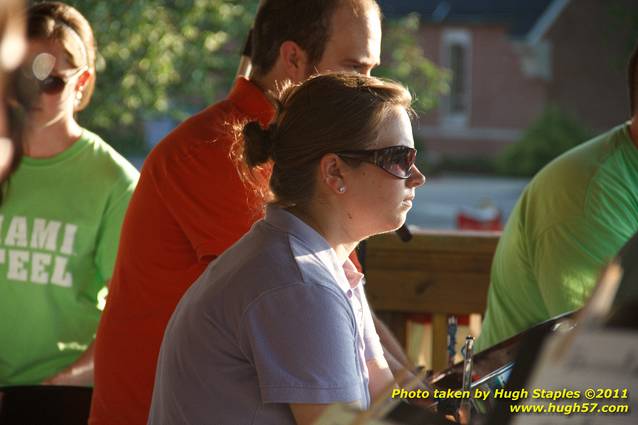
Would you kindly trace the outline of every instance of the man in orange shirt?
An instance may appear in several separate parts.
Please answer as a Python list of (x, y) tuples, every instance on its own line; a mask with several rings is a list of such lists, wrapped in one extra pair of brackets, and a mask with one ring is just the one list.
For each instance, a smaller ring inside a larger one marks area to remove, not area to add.
[(123, 225), (119, 250), (108, 299), (97, 334), (95, 352), (95, 381), (90, 424), (146, 424), (158, 354), (165, 326), (182, 295), (212, 260), (240, 238), (262, 214), (262, 199), (242, 182), (231, 154), (232, 146), (231, 127), (238, 122), (256, 119), (265, 127), (273, 117), (274, 109), (266, 94), (286, 81), (300, 82), (315, 72), (353, 70), (367, 75), (380, 61), (381, 20), (379, 7), (374, 0), (267, 0), (258, 13), (253, 34), (252, 60), (254, 71), (251, 79), (238, 79), (227, 99), (206, 109), (182, 123), (151, 152), (145, 163)]

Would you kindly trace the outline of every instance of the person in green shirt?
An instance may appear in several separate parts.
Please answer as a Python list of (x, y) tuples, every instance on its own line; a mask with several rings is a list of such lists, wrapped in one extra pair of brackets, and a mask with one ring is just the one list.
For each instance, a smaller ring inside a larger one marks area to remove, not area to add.
[(477, 350), (483, 350), (536, 324), (560, 314), (581, 308), (589, 296), (603, 267), (638, 229), (638, 45), (629, 61), (629, 87), (631, 120), (565, 153), (543, 168), (531, 181), (516, 204), (500, 239), (492, 265), (487, 308), (481, 334), (476, 343)]
[(95, 80), (95, 46), (90, 26), (78, 11), (62, 3), (45, 2), (34, 5), (28, 11), (28, 39), (27, 60), (20, 71), (20, 84), (33, 86), (40, 93), (31, 107), (23, 138), (24, 156), (15, 172), (3, 187), (3, 201), (0, 209), (0, 385), (41, 384), (92, 385), (93, 339), (100, 315), (98, 298), (112, 275), (123, 217), (138, 177), (138, 171), (99, 137), (80, 126), (73, 115), (89, 103)]

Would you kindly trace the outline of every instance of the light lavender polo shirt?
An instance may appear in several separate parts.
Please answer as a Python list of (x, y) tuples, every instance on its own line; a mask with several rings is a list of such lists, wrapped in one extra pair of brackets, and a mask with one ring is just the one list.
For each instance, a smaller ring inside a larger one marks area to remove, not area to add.
[(257, 222), (247, 234), (208, 267), (182, 298), (166, 329), (158, 361), (149, 424), (195, 424), (240, 425), (245, 424), (282, 425), (295, 423), (288, 403), (326, 403), (359, 401), (364, 408), (370, 405), (366, 360), (383, 356), (362, 286), (362, 277), (349, 261), (344, 265), (339, 265), (335, 253), (320, 234), (286, 210), (270, 205), (265, 219)]

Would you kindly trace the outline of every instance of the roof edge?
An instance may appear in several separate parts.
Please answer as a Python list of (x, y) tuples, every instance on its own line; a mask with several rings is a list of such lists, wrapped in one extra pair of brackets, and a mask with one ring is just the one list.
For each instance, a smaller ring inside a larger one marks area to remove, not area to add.
[(525, 39), (529, 44), (537, 44), (552, 26), (570, 2), (572, 0), (554, 0), (547, 8), (528, 33)]

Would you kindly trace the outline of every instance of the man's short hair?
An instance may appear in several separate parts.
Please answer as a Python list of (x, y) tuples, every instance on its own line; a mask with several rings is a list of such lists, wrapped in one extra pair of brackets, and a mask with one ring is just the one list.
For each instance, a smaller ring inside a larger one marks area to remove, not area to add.
[(278, 58), (280, 46), (286, 41), (294, 41), (306, 52), (310, 66), (316, 65), (323, 55), (326, 44), (330, 36), (332, 17), (339, 7), (343, 5), (351, 7), (355, 13), (360, 13), (373, 7), (380, 15), (380, 10), (375, 0), (266, 0), (258, 12), (253, 29), (251, 60), (256, 73), (262, 75), (270, 71)]
[(637, 107), (638, 109), (638, 43), (636, 43), (633, 52), (630, 57), (628, 67), (628, 86), (629, 90), (630, 110), (632, 116), (638, 112)]

